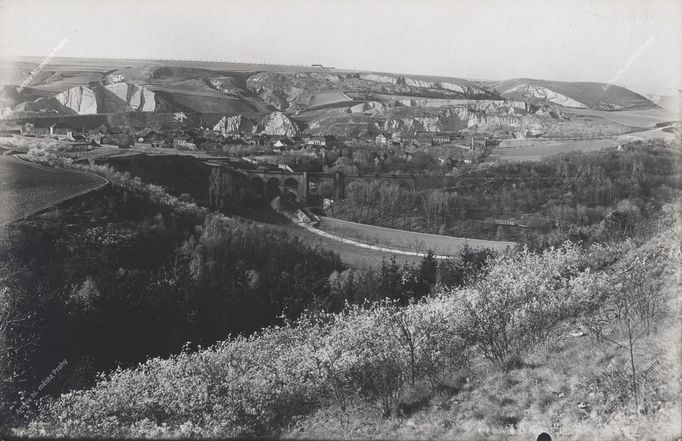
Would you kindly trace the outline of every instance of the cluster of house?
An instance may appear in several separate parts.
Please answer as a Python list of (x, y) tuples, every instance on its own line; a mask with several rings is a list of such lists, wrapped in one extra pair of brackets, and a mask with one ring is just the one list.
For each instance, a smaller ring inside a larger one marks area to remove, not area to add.
[(65, 124), (60, 122), (44, 126), (38, 126), (29, 122), (19, 128), (18, 133), (10, 133), (13, 134), (19, 134), (23, 136), (46, 138), (53, 138), (61, 141), (82, 142), (89, 143), (95, 145), (102, 145), (106, 144), (113, 145), (123, 148), (134, 145), (136, 138), (134, 134), (130, 133), (105, 134), (95, 130), (78, 132)]
[(467, 150), (472, 150), (478, 147), (484, 147), (488, 137), (480, 135), (471, 136), (467, 136), (459, 132), (417, 132), (411, 135), (403, 135), (398, 132), (392, 133), (379, 133), (374, 139), (374, 144), (379, 147), (390, 148), (411, 146), (420, 147), (437, 146), (459, 148)]
[(237, 145), (263, 147), (276, 151), (295, 149), (299, 150), (306, 147), (333, 147), (346, 145), (361, 144), (387, 150), (402, 150), (413, 147), (425, 147), (432, 146), (455, 147), (467, 150), (471, 150), (484, 145), (487, 138), (482, 136), (465, 136), (457, 132), (448, 133), (426, 132), (419, 132), (409, 135), (404, 135), (399, 132), (372, 134), (350, 137), (346, 136), (302, 134), (293, 136), (273, 135), (262, 134), (258, 135), (225, 135), (219, 136), (207, 131), (199, 136), (186, 136), (174, 139), (173, 147), (196, 149), (200, 138), (206, 140), (200, 144), (203, 149), (206, 141), (224, 145)]
[(217, 152), (228, 152), (233, 147), (255, 147), (276, 154), (292, 150), (303, 150), (324, 156), (325, 151), (338, 147), (360, 144), (380, 150), (408, 153), (416, 148), (433, 146), (458, 148), (464, 150), (472, 150), (486, 145), (487, 138), (483, 136), (467, 136), (458, 132), (445, 133), (431, 132), (419, 132), (407, 135), (398, 132), (388, 133), (368, 134), (364, 136), (346, 137), (331, 135), (322, 135), (300, 134), (293, 136), (258, 134), (244, 134), (222, 135), (208, 129), (174, 132), (145, 130), (136, 134), (129, 132), (114, 134), (104, 134), (96, 130), (78, 133), (63, 123), (56, 123), (46, 127), (39, 127), (27, 122), (21, 129), (21, 136), (48, 137), (70, 141), (84, 141), (89, 143), (115, 145), (123, 148), (135, 145), (136, 141), (146, 143), (156, 148), (173, 148), (181, 150), (201, 150)]
[(171, 142), (165, 141), (153, 141), (152, 146), (157, 147), (171, 147), (183, 150), (194, 150), (219, 151), (228, 149), (233, 146), (258, 147), (278, 153), (294, 149), (298, 150), (311, 146), (320, 147), (341, 145), (347, 141), (331, 135), (324, 136), (302, 135), (289, 136), (281, 135), (253, 134), (218, 135), (208, 130), (201, 131), (181, 133), (173, 137)]
[(67, 126), (61, 123), (57, 123), (44, 127), (40, 127), (28, 122), (19, 128), (19, 132), (22, 136), (41, 137), (49, 137), (61, 140), (76, 141), (79, 137), (83, 139), (82, 135), (74, 135), (74, 131)]

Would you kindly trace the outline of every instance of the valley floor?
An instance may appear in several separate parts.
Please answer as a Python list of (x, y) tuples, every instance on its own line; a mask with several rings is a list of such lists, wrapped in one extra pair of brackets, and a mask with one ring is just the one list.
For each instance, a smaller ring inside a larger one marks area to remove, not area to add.
[(437, 255), (446, 256), (457, 256), (463, 247), (468, 246), (473, 249), (486, 248), (496, 250), (502, 250), (513, 247), (517, 244), (513, 242), (472, 239), (416, 232), (369, 225), (331, 218), (323, 217), (319, 227), (323, 231), (345, 238), (376, 246), (410, 252), (423, 253), (430, 251)]
[(628, 126), (646, 128), (655, 126), (658, 123), (676, 120), (679, 120), (682, 116), (670, 110), (662, 108), (655, 108), (644, 110), (614, 111), (605, 111), (589, 109), (566, 108), (565, 112), (570, 114), (600, 117), (616, 123)]
[(558, 154), (575, 151), (586, 152), (598, 151), (606, 148), (615, 147), (619, 144), (616, 138), (608, 138), (604, 139), (543, 143), (536, 145), (512, 148), (500, 148), (494, 150), (492, 157), (496, 159), (514, 162), (521, 161), (538, 161), (544, 158)]

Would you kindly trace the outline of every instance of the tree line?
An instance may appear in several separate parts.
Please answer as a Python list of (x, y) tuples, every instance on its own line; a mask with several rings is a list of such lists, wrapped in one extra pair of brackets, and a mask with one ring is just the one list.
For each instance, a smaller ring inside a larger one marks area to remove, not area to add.
[(482, 267), (488, 252), (465, 249), (459, 259), (439, 263), (429, 254), (420, 264), (398, 265), (394, 259), (381, 261), (376, 267), (362, 270), (347, 268), (333, 252), (311, 248), (294, 236), (244, 220), (206, 211), (165, 194), (159, 187), (146, 185), (126, 174), (113, 174), (108, 177), (118, 184), (63, 204), (45, 216), (16, 223), (8, 228), (8, 241), (0, 252), (1, 326), (2, 368), (9, 381), (2, 384), (3, 418), (16, 417), (17, 409), (32, 409), (38, 401), (25, 399), (64, 358), (68, 364), (40, 395), (52, 395), (92, 385), (97, 373), (134, 365), (150, 357), (172, 355), (189, 343), (191, 347), (208, 346), (233, 334), (248, 335), (264, 327), (299, 317), (306, 310), (339, 312), (347, 303), (358, 304), (390, 298), (403, 304), (424, 297), (439, 283), (459, 284)]
[(633, 223), (656, 212), (663, 205), (679, 198), (682, 187), (679, 172), (682, 161), (679, 150), (653, 142), (648, 144), (636, 143), (625, 146), (623, 151), (577, 152), (560, 155), (535, 162), (475, 165), (468, 173), (444, 179), (444, 187), (419, 189), (383, 181), (355, 181), (348, 184), (346, 201), (337, 201), (333, 215), (344, 219), (397, 228), (406, 227), (415, 231), (490, 239), (510, 240), (531, 243), (559, 243), (564, 240), (587, 235), (598, 239), (604, 223), (614, 211), (628, 216)]

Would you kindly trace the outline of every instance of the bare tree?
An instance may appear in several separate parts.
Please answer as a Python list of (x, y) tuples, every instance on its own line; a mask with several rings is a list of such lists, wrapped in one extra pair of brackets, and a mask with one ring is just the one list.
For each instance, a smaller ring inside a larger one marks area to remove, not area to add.
[(620, 269), (610, 290), (606, 293), (604, 306), (590, 314), (584, 320), (584, 324), (596, 336), (597, 341), (625, 351), (629, 358), (632, 392), (635, 399), (635, 409), (639, 408), (639, 377), (637, 371), (636, 353), (638, 344), (643, 337), (652, 333), (664, 322), (667, 313), (666, 308), (667, 304), (664, 293), (651, 273), (655, 270), (655, 257), (650, 255), (645, 257), (638, 257)]
[(440, 190), (434, 190), (426, 193), (422, 200), (422, 207), (427, 218), (427, 228), (430, 228), (431, 220), (432, 215), (437, 215), (445, 212), (448, 202), (448, 198), (447, 194)]
[[(26, 326), (30, 318), (29, 313), (19, 313), (18, 310), (16, 297), (12, 295), (7, 287), (0, 287), (0, 402), (2, 405), (0, 409), (7, 409), (6, 405), (11, 403), (15, 400), (17, 391), (16, 387), (18, 383), (19, 377), (22, 373), (16, 364), (16, 359), (17, 355), (22, 353), (36, 343), (30, 339), (25, 340), (14, 338), (12, 329), (19, 326)], [(0, 411), (0, 418), (4, 417)]]
[(401, 194), (399, 185), (395, 183), (383, 183), (378, 187), (382, 214), (386, 211), (393, 212), (400, 198), (400, 194)]

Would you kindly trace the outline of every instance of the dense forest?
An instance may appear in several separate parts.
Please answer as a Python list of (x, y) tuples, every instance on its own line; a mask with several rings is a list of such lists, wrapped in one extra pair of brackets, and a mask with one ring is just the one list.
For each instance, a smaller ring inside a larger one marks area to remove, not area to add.
[(658, 211), (663, 204), (672, 202), (680, 197), (682, 156), (678, 150), (661, 143), (637, 143), (626, 144), (621, 151), (613, 150), (589, 153), (570, 153), (548, 158), (537, 162), (482, 164), (460, 169), (454, 175), (443, 180), (443, 188), (414, 188), (407, 184), (379, 181), (356, 181), (349, 183), (346, 201), (338, 201), (331, 215), (348, 220), (383, 226), (456, 236), (516, 241), (544, 246), (560, 243), (567, 239), (578, 240), (605, 239), (604, 228), (607, 223), (617, 222), (625, 235), (640, 220)]

